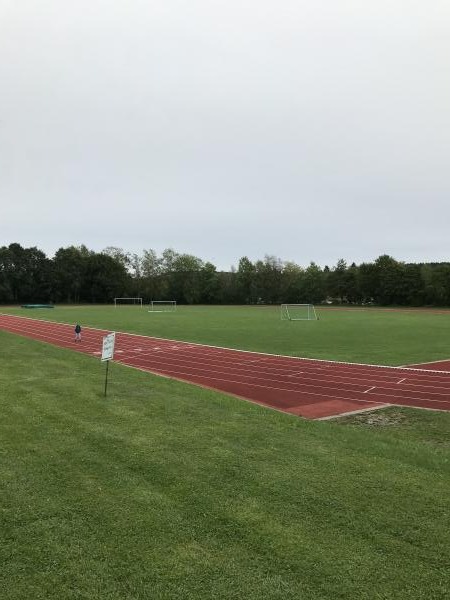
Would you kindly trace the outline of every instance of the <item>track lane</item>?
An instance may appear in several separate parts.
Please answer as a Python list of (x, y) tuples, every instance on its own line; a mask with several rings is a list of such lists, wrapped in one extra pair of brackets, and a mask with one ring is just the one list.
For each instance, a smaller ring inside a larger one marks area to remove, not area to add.
[[(115, 361), (132, 367), (219, 390), (280, 410), (309, 418), (319, 418), (392, 404), (450, 410), (450, 373), (445, 372), (321, 361), (240, 351), (119, 332), (116, 336)], [(83, 342), (74, 343), (72, 325), (8, 315), (0, 315), (0, 328), (21, 335), (99, 357), (102, 339), (107, 330), (83, 327)]]

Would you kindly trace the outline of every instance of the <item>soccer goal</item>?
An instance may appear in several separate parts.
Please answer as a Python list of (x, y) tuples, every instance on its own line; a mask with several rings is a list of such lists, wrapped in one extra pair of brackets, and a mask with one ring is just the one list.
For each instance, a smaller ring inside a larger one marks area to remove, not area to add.
[(142, 298), (140, 297), (124, 297), (120, 298), (114, 298), (114, 305), (117, 309), (118, 306), (129, 305), (136, 305), (141, 307), (142, 309), (143, 303)]
[(172, 300), (166, 300), (164, 301), (150, 301), (149, 308), (148, 312), (176, 312), (176, 301)]
[(281, 319), (294, 321), (301, 320), (318, 320), (314, 305), (310, 304), (281, 304)]

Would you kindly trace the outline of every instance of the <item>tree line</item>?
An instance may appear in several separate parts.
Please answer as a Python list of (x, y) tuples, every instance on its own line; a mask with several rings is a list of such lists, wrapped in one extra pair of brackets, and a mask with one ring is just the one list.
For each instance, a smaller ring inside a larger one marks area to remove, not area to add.
[(382, 255), (372, 262), (348, 265), (342, 258), (335, 266), (321, 267), (312, 262), (306, 267), (268, 255), (253, 262), (247, 257), (242, 257), (236, 267), (231, 267), (229, 271), (218, 271), (214, 265), (195, 256), (166, 249), (160, 255), (152, 249), (146, 250), (140, 255), (115, 247), (107, 247), (101, 252), (91, 251), (85, 245), (60, 248), (51, 259), (36, 247), (25, 248), (16, 243), (0, 247), (0, 303), (48, 302), (53, 303), (111, 303), (115, 297), (141, 297), (145, 300), (175, 300), (179, 303), (192, 304), (235, 304), (318, 303), (327, 302), (357, 304), (372, 303), (382, 305), (424, 306), (450, 306), (450, 263), (402, 263), (387, 255)]

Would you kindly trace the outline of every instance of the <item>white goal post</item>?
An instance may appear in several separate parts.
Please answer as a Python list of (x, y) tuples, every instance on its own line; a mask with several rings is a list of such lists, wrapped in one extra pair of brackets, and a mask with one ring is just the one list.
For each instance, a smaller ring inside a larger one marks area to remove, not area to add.
[(281, 304), (281, 319), (284, 320), (296, 321), (301, 320), (318, 320), (314, 305), (310, 304)]
[(137, 305), (141, 307), (141, 309), (143, 305), (143, 301), (141, 297), (122, 297), (120, 298), (114, 298), (114, 305), (116, 309), (118, 307), (116, 306), (131, 305)]
[(150, 301), (149, 308), (148, 312), (175, 312), (177, 304), (175, 300), (163, 300), (159, 301)]

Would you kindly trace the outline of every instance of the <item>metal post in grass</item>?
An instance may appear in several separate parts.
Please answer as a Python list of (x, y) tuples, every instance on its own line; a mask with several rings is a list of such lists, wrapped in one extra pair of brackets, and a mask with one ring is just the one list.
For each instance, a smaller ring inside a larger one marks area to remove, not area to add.
[(115, 342), (115, 331), (103, 337), (101, 362), (106, 362), (105, 382), (104, 391), (105, 398), (107, 394), (107, 387), (109, 367), (109, 361), (113, 359)]

